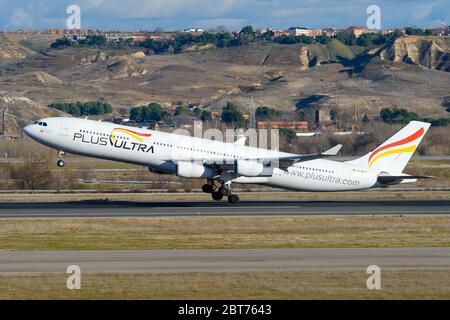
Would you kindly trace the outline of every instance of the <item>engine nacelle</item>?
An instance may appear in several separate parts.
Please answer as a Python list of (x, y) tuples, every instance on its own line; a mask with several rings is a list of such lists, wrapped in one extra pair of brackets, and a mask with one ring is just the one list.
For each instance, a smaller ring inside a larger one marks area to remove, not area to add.
[(214, 170), (205, 166), (188, 162), (178, 162), (177, 167), (177, 175), (184, 178), (204, 178), (208, 179), (213, 177), (214, 175)]
[(162, 162), (158, 165), (152, 164), (154, 165), (149, 165), (149, 170), (152, 172), (159, 174), (174, 174), (176, 171), (176, 167), (174, 163), (167, 161), (163, 161), (165, 162)]
[(238, 160), (236, 163), (236, 173), (241, 176), (252, 177), (271, 177), (273, 174), (273, 167), (270, 165), (268, 166), (258, 162), (254, 161)]

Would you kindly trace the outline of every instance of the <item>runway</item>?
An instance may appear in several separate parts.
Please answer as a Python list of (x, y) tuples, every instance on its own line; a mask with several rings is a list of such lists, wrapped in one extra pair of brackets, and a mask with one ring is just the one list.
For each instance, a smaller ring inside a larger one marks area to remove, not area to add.
[(0, 202), (0, 218), (41, 218), (52, 217), (56, 218), (73, 217), (117, 217), (148, 216), (238, 216), (253, 216), (263, 215), (267, 216), (282, 215), (404, 215), (425, 214), (446, 215), (450, 214), (450, 200), (381, 200), (339, 201), (245, 201), (232, 205), (224, 201), (220, 202), (209, 201), (203, 202), (199, 201), (185, 202), (181, 201), (161, 202), (151, 201), (147, 202), (94, 200), (94, 201), (56, 202)]
[(64, 273), (69, 265), (78, 265), (82, 272), (125, 272), (129, 273), (152, 272), (215, 272), (260, 271), (331, 270), (365, 270), (370, 265), (377, 265), (382, 269), (450, 269), (450, 248), (403, 248), (335, 249), (230, 249), (196, 250), (105, 251), (0, 252), (0, 274), (35, 273), (57, 272)]

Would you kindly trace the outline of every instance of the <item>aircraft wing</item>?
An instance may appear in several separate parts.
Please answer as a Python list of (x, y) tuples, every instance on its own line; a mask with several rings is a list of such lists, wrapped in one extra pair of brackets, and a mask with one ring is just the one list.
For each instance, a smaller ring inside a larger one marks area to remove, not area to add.
[[(284, 169), (296, 163), (334, 156), (339, 152), (342, 147), (340, 144), (322, 153), (314, 154), (296, 154), (285, 156), (270, 158), (259, 158), (261, 157), (256, 158), (248, 157), (243, 160), (252, 161), (262, 163), (279, 162), (278, 168)], [(178, 161), (191, 161), (201, 163), (204, 165), (212, 167), (219, 168), (223, 170), (230, 170), (234, 169), (236, 159), (232, 158), (199, 158), (197, 159), (193, 158), (184, 160), (180, 159)]]

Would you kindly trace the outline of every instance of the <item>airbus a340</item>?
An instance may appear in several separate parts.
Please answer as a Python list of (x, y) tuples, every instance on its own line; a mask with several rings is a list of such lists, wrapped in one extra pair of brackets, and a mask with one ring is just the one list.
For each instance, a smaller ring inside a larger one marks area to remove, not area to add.
[(366, 155), (355, 160), (343, 162), (335, 161), (325, 158), (336, 155), (342, 146), (338, 145), (323, 153), (302, 155), (246, 146), (242, 138), (234, 143), (229, 143), (109, 123), (84, 119), (64, 117), (55, 117), (42, 119), (25, 127), (23, 132), (36, 141), (59, 151), (58, 166), (64, 167), (64, 152), (146, 166), (153, 172), (164, 174), (173, 174), (185, 178), (207, 180), (201, 190), (211, 194), (213, 199), (219, 201), (226, 197), (230, 203), (238, 202), (239, 198), (232, 190), (232, 184), (238, 183), (263, 185), (298, 191), (346, 191), (376, 188), (395, 184), (413, 182), (420, 178), (430, 178), (426, 176), (412, 176), (402, 172), (429, 128), (429, 123), (412, 121), (388, 140)]

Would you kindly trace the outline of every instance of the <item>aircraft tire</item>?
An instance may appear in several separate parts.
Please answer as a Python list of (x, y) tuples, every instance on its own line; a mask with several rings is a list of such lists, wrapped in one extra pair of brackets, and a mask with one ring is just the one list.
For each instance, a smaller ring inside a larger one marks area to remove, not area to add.
[(202, 191), (205, 193), (213, 193), (214, 189), (213, 191), (213, 186), (209, 184), (204, 184), (202, 187)]
[(213, 200), (220, 201), (223, 199), (223, 195), (221, 193), (217, 192), (212, 192), (212, 196)]
[(238, 200), (240, 200), (238, 195), (233, 194), (228, 197), (228, 201), (229, 203), (234, 204), (238, 202), (240, 201)]
[(65, 163), (62, 159), (61, 159), (57, 161), (57, 166), (60, 167), (64, 167)]

